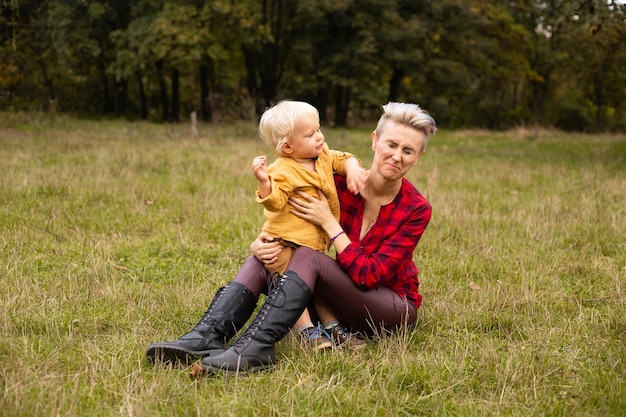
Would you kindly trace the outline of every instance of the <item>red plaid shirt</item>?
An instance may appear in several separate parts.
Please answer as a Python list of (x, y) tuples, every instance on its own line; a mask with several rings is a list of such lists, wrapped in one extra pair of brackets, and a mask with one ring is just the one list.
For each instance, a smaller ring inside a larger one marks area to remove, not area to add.
[(364, 213), (365, 201), (361, 195), (353, 195), (347, 188), (346, 178), (340, 175), (334, 175), (341, 208), (340, 223), (352, 242), (337, 257), (338, 262), (356, 284), (365, 290), (383, 286), (390, 288), (418, 308), (423, 297), (419, 292), (418, 269), (412, 259), (414, 251), (431, 217), (432, 208), (428, 202), (409, 181), (403, 178), (401, 188), (397, 196), (390, 204), (381, 207), (377, 220), (361, 241), (359, 237)]

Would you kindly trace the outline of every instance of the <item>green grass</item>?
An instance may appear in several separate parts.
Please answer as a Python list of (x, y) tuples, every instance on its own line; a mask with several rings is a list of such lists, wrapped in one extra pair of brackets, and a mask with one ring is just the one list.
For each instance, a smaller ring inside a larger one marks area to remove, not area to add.
[[(256, 125), (201, 126), (201, 139), (193, 140), (186, 127), (143, 123), (81, 121), (67, 118), (0, 113), (0, 414), (4, 416), (177, 416), (187, 415), (302, 416), (624, 416), (626, 399), (626, 137), (577, 135), (546, 131), (533, 140), (522, 131), (502, 133), (441, 131), (430, 141), (427, 154), (408, 176), (433, 204), (434, 216), (414, 256), (420, 270), (424, 298), (417, 327), (392, 336), (384, 335), (361, 352), (306, 353), (289, 337), (277, 345), (279, 364), (275, 371), (248, 376), (189, 379), (188, 370), (149, 366), (143, 356), (150, 341), (175, 339), (193, 326), (218, 288), (228, 282), (248, 255), (248, 246), (262, 224), (261, 210), (252, 198), (256, 184), (249, 167), (253, 156), (271, 151), (256, 138)], [(352, 151), (369, 165), (371, 154), (368, 129), (324, 130), (330, 147)]]

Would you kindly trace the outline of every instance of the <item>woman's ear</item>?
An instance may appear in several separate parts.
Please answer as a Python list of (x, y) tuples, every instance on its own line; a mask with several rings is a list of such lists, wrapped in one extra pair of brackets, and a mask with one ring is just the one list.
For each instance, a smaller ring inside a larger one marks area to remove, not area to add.
[(371, 135), (372, 137), (372, 150), (374, 150), (375, 151), (377, 140), (376, 132), (374, 130)]

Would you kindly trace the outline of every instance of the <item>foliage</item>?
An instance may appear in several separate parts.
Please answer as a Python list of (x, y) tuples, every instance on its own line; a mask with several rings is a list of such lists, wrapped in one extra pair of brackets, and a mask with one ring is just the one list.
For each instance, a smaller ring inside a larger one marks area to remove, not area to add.
[[(583, 1), (563, 0), (478, 1), (438, 0), (261, 0), (142, 0), (46, 1), (15, 0), (0, 2), (0, 109), (35, 109), (169, 121), (182, 121), (194, 110), (205, 120), (255, 120), (265, 107), (285, 97), (309, 100), (320, 109), (323, 118), (340, 127), (366, 121), (373, 110), (388, 100), (419, 102), (447, 126), (504, 129), (517, 126), (557, 126), (566, 130), (621, 131), (626, 124), (626, 86), (622, 68), (626, 66), (626, 23), (623, 2), (600, 0)], [(592, 112), (592, 119), (571, 118)]]

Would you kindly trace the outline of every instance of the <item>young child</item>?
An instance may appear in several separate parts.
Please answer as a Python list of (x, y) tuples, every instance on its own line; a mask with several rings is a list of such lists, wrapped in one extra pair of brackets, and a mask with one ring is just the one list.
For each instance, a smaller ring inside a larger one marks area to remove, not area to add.
[[(298, 101), (282, 101), (264, 112), (259, 123), (259, 135), (263, 141), (273, 147), (278, 157), (268, 166), (266, 156), (256, 156), (251, 165), (258, 184), (256, 199), (264, 208), (265, 222), (261, 230), (280, 240), (284, 247), (277, 261), (265, 266), (271, 275), (284, 273), (296, 248), (303, 245), (323, 252), (333, 243), (321, 228), (291, 213), (288, 199), (299, 190), (318, 198), (318, 190), (322, 192), (328, 200), (333, 215), (339, 220), (340, 206), (332, 173), (345, 175), (352, 192), (358, 192), (365, 172), (358, 159), (351, 154), (329, 149), (320, 130), (319, 114), (316, 108), (307, 103)], [(366, 343), (346, 330), (320, 300), (316, 300), (316, 308), (334, 319), (325, 321), (326, 329), (320, 325), (314, 327), (306, 309), (294, 328), (313, 349), (317, 350), (343, 344), (362, 346)]]

